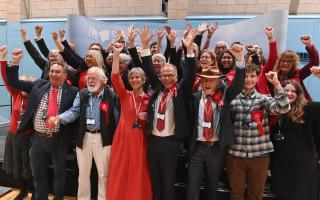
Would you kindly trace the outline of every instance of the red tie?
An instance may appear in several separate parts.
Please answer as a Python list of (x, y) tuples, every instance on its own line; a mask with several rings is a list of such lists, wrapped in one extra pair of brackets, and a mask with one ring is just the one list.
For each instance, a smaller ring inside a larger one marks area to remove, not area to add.
[[(158, 114), (165, 116), (165, 112), (166, 108), (167, 98), (169, 94), (169, 91), (164, 91), (163, 94), (161, 101), (158, 107)], [(157, 118), (157, 122), (156, 127), (159, 132), (162, 132), (160, 131), (164, 130), (165, 126), (165, 118), (161, 119)]]
[(204, 122), (211, 123), (211, 124), (210, 128), (206, 127), (203, 127), (203, 137), (208, 141), (210, 141), (213, 137), (213, 123), (212, 125), (213, 119), (213, 114), (212, 101), (212, 97), (210, 96), (206, 98), (208, 99), (207, 100), (205, 104), (204, 111)]
[(58, 105), (57, 101), (58, 87), (53, 87), (49, 96), (48, 109), (46, 121), (46, 124), (47, 128), (51, 128), (50, 129), (54, 128), (54, 126), (53, 124), (49, 124), (48, 121), (50, 117), (55, 116), (58, 114)]

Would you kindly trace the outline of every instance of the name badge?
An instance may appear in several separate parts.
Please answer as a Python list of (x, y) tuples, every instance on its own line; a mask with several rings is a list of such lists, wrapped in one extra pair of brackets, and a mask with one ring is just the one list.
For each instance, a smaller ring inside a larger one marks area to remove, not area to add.
[(157, 116), (155, 116), (159, 119), (164, 120), (165, 118), (165, 114), (157, 113)]
[(211, 122), (207, 122), (205, 121), (203, 122), (202, 123), (202, 127), (205, 128), (211, 128)]
[(89, 125), (94, 125), (95, 123), (95, 119), (91, 118), (87, 118), (86, 120), (86, 124)]

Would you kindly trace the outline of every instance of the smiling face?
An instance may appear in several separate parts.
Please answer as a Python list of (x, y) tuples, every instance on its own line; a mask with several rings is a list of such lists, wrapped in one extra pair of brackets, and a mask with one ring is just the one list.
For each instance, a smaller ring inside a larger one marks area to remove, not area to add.
[(223, 41), (219, 41), (219, 43), (218, 41), (215, 47), (215, 52), (217, 56), (220, 56), (224, 50), (225, 51), (227, 48), (227, 43)]
[(93, 54), (90, 53), (90, 50), (85, 57), (85, 61), (88, 67), (97, 66), (97, 63), (95, 59), (94, 58)]
[(132, 72), (134, 73), (130, 74), (128, 78), (129, 78), (129, 82), (131, 87), (132, 87), (133, 90), (139, 90), (142, 86), (143, 88), (144, 81), (140, 74), (136, 72)]
[(177, 72), (175, 67), (171, 65), (167, 64), (163, 66), (160, 71), (160, 79), (162, 83), (166, 89), (170, 89), (174, 87), (176, 85), (177, 79)]
[(245, 77), (245, 82), (243, 90), (244, 93), (250, 93), (254, 91), (255, 89), (256, 84), (258, 80), (258, 76), (256, 71), (252, 71), (250, 72), (246, 72)]
[(285, 87), (285, 91), (286, 90), (289, 101), (290, 104), (296, 101), (297, 97), (297, 92), (295, 86), (291, 84), (287, 84)]
[(65, 68), (60, 64), (55, 63), (51, 65), (49, 72), (49, 80), (52, 86), (57, 87), (63, 85), (64, 82), (67, 76), (67, 72), (63, 69)]
[(89, 71), (88, 70), (87, 79), (87, 87), (89, 91), (90, 92), (96, 95), (98, 95), (104, 86), (104, 80), (99, 74), (94, 71), (93, 72)]
[(221, 64), (222, 64), (224, 68), (229, 68), (233, 66), (233, 59), (232, 55), (228, 52), (224, 52), (221, 56)]
[(215, 60), (215, 54), (214, 56), (212, 55), (207, 51), (206, 51), (202, 53), (200, 57), (199, 67), (200, 66), (202, 68), (206, 68), (210, 66), (215, 65), (216, 61)]
[(153, 54), (152, 60), (155, 73), (159, 76), (161, 67), (163, 66), (165, 62), (165, 58), (160, 54), (155, 54), (154, 56)]

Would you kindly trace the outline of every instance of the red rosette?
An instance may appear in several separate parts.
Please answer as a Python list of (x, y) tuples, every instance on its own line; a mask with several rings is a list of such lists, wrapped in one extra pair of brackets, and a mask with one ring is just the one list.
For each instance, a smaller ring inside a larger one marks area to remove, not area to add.
[(262, 110), (254, 110), (256, 111), (252, 111), (251, 116), (251, 120), (256, 122), (257, 123), (257, 127), (259, 132), (259, 136), (263, 136), (265, 133), (265, 131), (262, 124), (262, 121), (264, 114)]
[(108, 105), (107, 101), (103, 100), (100, 104), (100, 110), (104, 112), (105, 112), (106, 121), (107, 125), (109, 123), (109, 119), (108, 115), (109, 103)]
[(221, 91), (216, 91), (213, 96), (212, 98), (214, 102), (218, 104), (218, 106), (223, 106), (224, 104), (223, 100), (222, 99), (222, 95)]
[(226, 74), (226, 78), (227, 84), (229, 87), (231, 85), (235, 76), (235, 71), (233, 68), (233, 70)]

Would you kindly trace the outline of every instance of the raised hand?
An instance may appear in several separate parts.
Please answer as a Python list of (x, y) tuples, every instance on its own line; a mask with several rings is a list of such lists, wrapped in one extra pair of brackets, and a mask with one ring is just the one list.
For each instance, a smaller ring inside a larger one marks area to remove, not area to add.
[(125, 35), (124, 31), (120, 29), (121, 30), (117, 30), (116, 33), (116, 42), (121, 42), (125, 41)]
[(187, 51), (188, 54), (192, 54), (193, 52), (193, 42), (197, 34), (198, 33), (196, 29), (193, 29), (187, 37), (188, 38), (183, 38), (182, 41), (184, 45), (185, 47), (186, 45)]
[(164, 28), (163, 27), (159, 27), (156, 31), (157, 37), (159, 42), (160, 41), (161, 43), (163, 36), (164, 36), (166, 32)]
[(311, 73), (315, 76), (319, 78), (320, 78), (320, 66), (314, 66), (310, 68)]
[(312, 37), (309, 35), (302, 35), (300, 38), (301, 42), (307, 47), (311, 47), (313, 45), (312, 42)]
[(128, 37), (127, 42), (129, 46), (129, 47), (133, 48), (135, 45), (135, 37), (137, 36), (134, 25), (132, 24), (128, 26), (128, 32), (127, 39)]
[(43, 28), (42, 25), (38, 24), (40, 25), (37, 25), (34, 27), (36, 35), (36, 39), (37, 37), (38, 39), (42, 37), (42, 32)]
[(27, 32), (26, 29), (22, 28), (20, 30), (20, 34), (24, 42), (28, 41), (29, 40), (27, 36)]
[(268, 73), (265, 73), (265, 75), (268, 81), (274, 85), (275, 87), (280, 86), (281, 86), (279, 81), (278, 78), (277, 73), (273, 71), (269, 71)]
[(114, 43), (113, 48), (113, 54), (115, 55), (119, 55), (123, 49), (124, 45), (123, 47), (123, 43), (116, 43), (118, 42)]
[(175, 47), (175, 43), (177, 34), (175, 30), (170, 30), (170, 34), (168, 35), (167, 36), (168, 39), (170, 43), (170, 47), (173, 48)]
[(269, 41), (270, 42), (274, 42), (275, 41), (274, 30), (272, 26), (267, 26), (265, 30), (265, 33)]
[(150, 30), (149, 26), (145, 25), (144, 24), (141, 28), (141, 30), (139, 31), (142, 31), (137, 33), (140, 35), (140, 39), (143, 47), (143, 49), (148, 49), (149, 44), (153, 36), (150, 32)]
[(6, 59), (7, 51), (7, 47), (5, 46), (1, 46), (0, 49), (0, 59), (1, 61), (5, 61)]
[(59, 29), (59, 37), (61, 41), (63, 41), (65, 36), (66, 31), (63, 29)]
[(199, 25), (197, 31), (198, 31), (198, 35), (203, 35), (203, 33), (207, 30), (208, 30), (209, 27), (207, 23), (201, 23), (203, 24)]
[(12, 57), (11, 55), (12, 59), (12, 64), (14, 65), (18, 65), (20, 61), (23, 56), (23, 50), (19, 48), (20, 49), (14, 49), (12, 52)]
[(241, 61), (245, 60), (244, 59), (244, 53), (245, 47), (243, 45), (239, 44), (235, 44), (231, 47), (230, 52), (235, 56), (236, 60)]
[(208, 31), (208, 36), (212, 36), (212, 35), (218, 28), (218, 23), (216, 22), (214, 22), (209, 26)]
[(58, 33), (54, 32), (52, 32), (52, 38), (56, 43), (58, 40)]
[(184, 30), (183, 34), (183, 38), (186, 38), (191, 30), (192, 30), (192, 26), (189, 22), (189, 24), (186, 24)]

